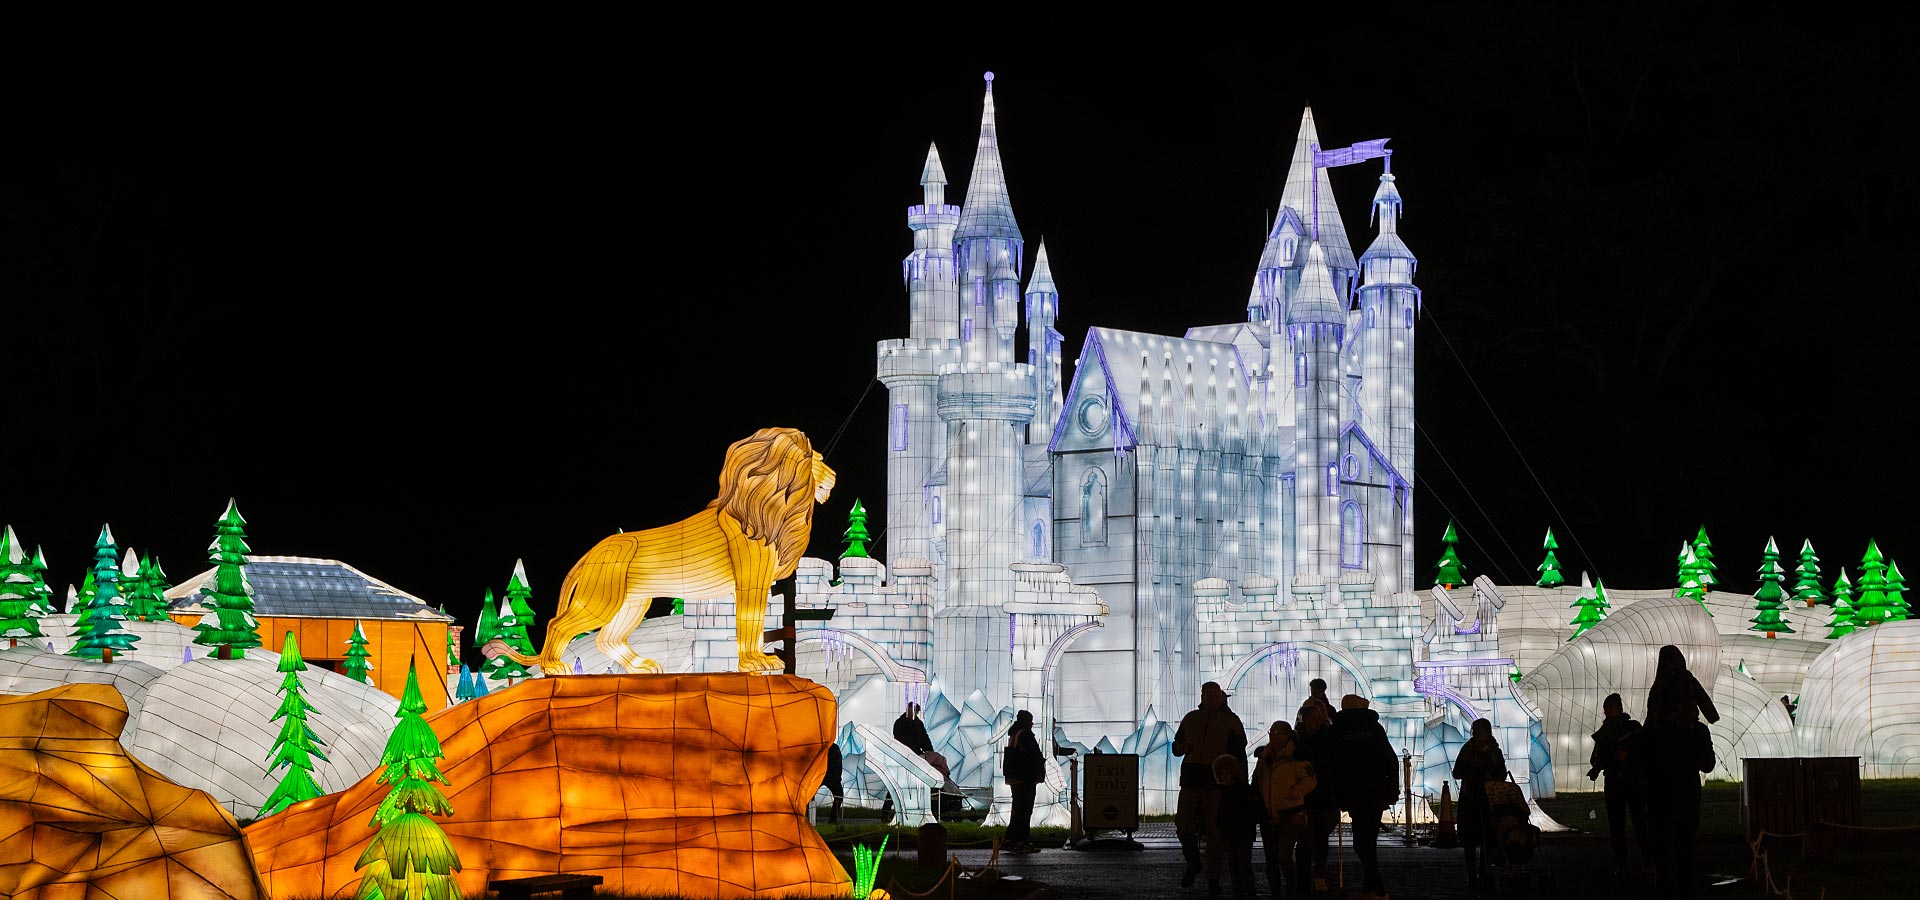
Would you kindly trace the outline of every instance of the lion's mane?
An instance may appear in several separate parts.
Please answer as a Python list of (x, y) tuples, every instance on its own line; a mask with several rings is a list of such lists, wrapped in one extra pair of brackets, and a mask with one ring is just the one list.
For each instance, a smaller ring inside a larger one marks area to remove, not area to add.
[(709, 506), (738, 522), (745, 537), (769, 544), (776, 557), (776, 580), (792, 574), (806, 549), (815, 502), (817, 475), (813, 451), (805, 434), (792, 428), (765, 428), (729, 446), (719, 477), (720, 494)]

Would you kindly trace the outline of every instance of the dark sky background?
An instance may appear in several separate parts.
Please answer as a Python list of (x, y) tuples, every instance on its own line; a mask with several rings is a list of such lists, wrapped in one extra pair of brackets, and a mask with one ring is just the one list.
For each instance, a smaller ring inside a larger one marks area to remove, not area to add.
[[(1312, 103), (1325, 146), (1389, 137), (1427, 313), (1418, 326), (1417, 571), (1427, 578), (1448, 519), (1457, 521), (1469, 573), (1529, 582), (1550, 525), (1564, 566), (1630, 589), (1670, 586), (1678, 544), (1706, 525), (1727, 587), (1746, 591), (1768, 535), (1790, 554), (1811, 537), (1830, 578), (1840, 563), (1854, 572), (1868, 541), (1920, 568), (1910, 475), (1915, 418), (1913, 68), (1899, 23), (1555, 18), (1510, 11), (1343, 21), (1309, 42), (1256, 22), (1192, 43), (1013, 36), (997, 42), (716, 37), (712, 43), (502, 30), (483, 39), (347, 41), (218, 53), (12, 84), (29, 101), (0, 156), (1, 519), (48, 555), (58, 590), (80, 580), (101, 524), (181, 580), (203, 569), (215, 518), (237, 497), (256, 553), (339, 558), (468, 620), (524, 557), (544, 623), (567, 567), (600, 536), (680, 519), (707, 502), (726, 445), (769, 423), (803, 428), (840, 472), (840, 487), (816, 519), (813, 555), (836, 556), (848, 504), (861, 497), (883, 530), (885, 389), (873, 380), (873, 342), (907, 331), (899, 269), (927, 142), (938, 143), (959, 203), (977, 135), (983, 71), (994, 70), (1002, 150), (1014, 207), (1031, 246), (1044, 236), (1061, 295), (1069, 361), (1091, 325), (1166, 333), (1239, 319), (1303, 106)], [(1334, 172), (1334, 190), (1359, 248), (1378, 163)]]

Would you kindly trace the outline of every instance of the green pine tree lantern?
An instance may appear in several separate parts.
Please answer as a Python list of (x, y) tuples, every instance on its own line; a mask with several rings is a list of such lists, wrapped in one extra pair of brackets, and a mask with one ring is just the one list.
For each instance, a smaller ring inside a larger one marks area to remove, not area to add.
[(1796, 572), (1796, 582), (1793, 588), (1793, 598), (1802, 601), (1809, 607), (1829, 602), (1820, 582), (1818, 559), (1809, 540), (1804, 540)]
[(1693, 545), (1684, 541), (1679, 559), (1678, 584), (1675, 596), (1692, 599), (1706, 609), (1705, 599), (1706, 589), (1701, 580), (1701, 568)]
[(354, 630), (348, 641), (348, 647), (342, 668), (344, 675), (362, 683), (369, 683), (369, 674), (373, 667), (370, 661), (370, 654), (367, 648), (367, 640), (361, 623), (357, 619)]
[[(498, 603), (495, 615), (491, 617), (495, 636), (518, 652), (531, 655), (534, 651), (524, 629), (519, 626), (510, 598), (502, 598)], [(487, 660), (483, 665), (481, 671), (484, 677), (493, 681), (504, 681), (511, 685), (513, 679), (522, 679), (532, 677), (530, 671), (510, 658), (504, 656)], [(491, 607), (496, 602), (489, 588), (486, 593), (486, 603)]]
[[(453, 626), (454, 623), (450, 622), (446, 635), (446, 661), (449, 666), (460, 663), (461, 657), (458, 649)], [(444, 603), (438, 607), (438, 611), (443, 615), (451, 617), (447, 612)]]
[(411, 664), (398, 714), (399, 722), (384, 749), (379, 783), (391, 787), (368, 825), (379, 830), (355, 864), (356, 870), (365, 869), (358, 896), (362, 900), (460, 900), (454, 873), (462, 869), (457, 853), (441, 827), (430, 816), (451, 816), (452, 805), (434, 784), (450, 784), (436, 766), (445, 755), (437, 735), (421, 716), (428, 711), (420, 693), (415, 667)]
[(1861, 576), (1857, 584), (1857, 594), (1854, 600), (1854, 620), (1857, 627), (1869, 627), (1893, 619), (1892, 602), (1886, 594), (1885, 562), (1875, 542), (1870, 540), (1869, 546), (1860, 564)]
[(32, 572), (34, 601), (42, 617), (55, 614), (52, 588), (44, 581), (47, 567), (41, 547), (36, 546), (32, 564)]
[(1539, 575), (1536, 585), (1545, 588), (1552, 588), (1564, 585), (1566, 581), (1554, 552), (1557, 548), (1557, 543), (1549, 526), (1543, 546), (1546, 552), (1544, 560), (1537, 568)]
[(271, 721), (281, 722), (281, 729), (268, 761), (268, 777), (283, 767), (287, 770), (279, 784), (260, 809), (259, 818), (274, 815), (295, 803), (321, 796), (322, 792), (311, 776), (312, 758), (328, 759), (320, 748), (324, 743), (309, 727), (306, 721), (311, 709), (303, 695), (303, 686), (298, 673), (307, 669), (299, 651), (295, 632), (287, 631), (277, 671), (283, 674), (279, 692), (282, 699)]
[(1604, 619), (1610, 605), (1604, 594), (1603, 580), (1590, 586), (1584, 573), (1580, 593), (1569, 607), (1577, 610), (1575, 617), (1570, 623), (1576, 630), (1567, 640), (1571, 641), (1581, 636), (1584, 632)]
[(856, 498), (849, 513), (849, 525), (841, 540), (847, 545), (840, 558), (870, 558), (865, 544), (872, 539), (867, 529), (867, 514), (859, 499)]
[(1904, 596), (1905, 588), (1904, 579), (1898, 569), (1897, 564), (1889, 560), (1886, 578), (1886, 591), (1892, 612), (1889, 621), (1897, 621), (1906, 620), (1913, 617), (1910, 602)]
[(1704, 593), (1711, 590), (1719, 584), (1717, 576), (1717, 566), (1713, 561), (1713, 551), (1703, 524), (1699, 529), (1696, 537), (1692, 543), (1692, 547), (1697, 564), (1697, 579)]
[(1758, 572), (1759, 586), (1753, 595), (1756, 603), (1757, 613), (1749, 630), (1764, 633), (1768, 639), (1775, 639), (1778, 633), (1794, 634), (1794, 628), (1782, 617), (1788, 595), (1784, 589), (1785, 573), (1779, 562), (1779, 553), (1774, 540), (1770, 537)]
[(127, 602), (118, 589), (119, 553), (109, 529), (104, 526), (96, 543), (94, 577), (96, 590), (91, 600), (86, 601), (76, 622), (75, 645), (71, 654), (85, 658), (97, 657), (103, 662), (112, 663), (115, 652), (130, 651), (139, 638), (136, 634), (126, 631), (123, 625), (127, 618)]
[(258, 623), (253, 614), (252, 587), (244, 571), (251, 550), (246, 541), (244, 519), (238, 511), (236, 502), (230, 498), (229, 507), (216, 524), (216, 536), (209, 548), (210, 559), (215, 565), (215, 573), (208, 586), (202, 588), (203, 602), (210, 610), (195, 627), (196, 635), (193, 643), (217, 648), (214, 656), (222, 661), (244, 656), (244, 650), (259, 647)]
[(157, 564), (151, 555), (143, 559), (130, 547), (126, 552), (121, 567), (121, 591), (127, 599), (131, 616), (140, 621), (160, 621), (166, 619), (167, 606), (164, 594), (167, 587), (157, 570)]
[(1450, 521), (1442, 538), (1444, 550), (1436, 565), (1435, 583), (1445, 589), (1450, 590), (1456, 586), (1466, 583), (1463, 574), (1464, 567), (1456, 553), (1458, 538), (1454, 524)]
[(27, 556), (9, 524), (0, 535), (0, 636), (7, 639), (9, 647), (17, 647), (19, 639), (44, 638), (39, 621), (46, 614), (39, 608), (34, 588), (34, 575), (32, 562)]
[(487, 588), (474, 633), (473, 644), (476, 648), (484, 649), (485, 645), (499, 636), (497, 605), (490, 588)]
[(1852, 601), (1852, 586), (1843, 567), (1842, 567), (1830, 592), (1832, 612), (1829, 634), (1826, 639), (1837, 639), (1857, 629)]
[[(536, 653), (529, 629), (536, 624), (535, 614), (530, 604), (532, 592), (522, 559), (516, 561), (507, 589), (500, 622), (501, 637), (516, 651), (530, 656)], [(508, 660), (510, 664), (496, 671), (507, 673), (506, 678), (530, 678), (533, 673), (521, 665)]]

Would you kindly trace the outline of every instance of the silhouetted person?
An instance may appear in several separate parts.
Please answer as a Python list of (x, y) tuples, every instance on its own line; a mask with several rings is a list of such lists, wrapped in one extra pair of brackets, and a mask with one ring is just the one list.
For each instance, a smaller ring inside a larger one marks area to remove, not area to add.
[(1210, 762), (1225, 753), (1245, 759), (1246, 739), (1242, 722), (1227, 705), (1228, 694), (1215, 681), (1202, 684), (1199, 707), (1184, 716), (1175, 734), (1171, 753), (1183, 758), (1175, 822), (1186, 864), (1182, 879), (1183, 886), (1191, 886), (1204, 867), (1200, 844), (1204, 836), (1205, 846), (1204, 866), (1212, 892), (1218, 893), (1224, 855), (1218, 828), (1220, 793)]
[(1317, 892), (1328, 891), (1327, 876), (1329, 857), (1329, 840), (1339, 821), (1339, 809), (1335, 797), (1331, 772), (1334, 764), (1327, 758), (1331, 737), (1331, 716), (1316, 706), (1309, 709), (1304, 707), (1294, 732), (1296, 758), (1312, 765), (1317, 776), (1317, 783), (1308, 793), (1305, 802), (1306, 830), (1303, 836), (1303, 850), (1311, 859), (1312, 889)]
[(1347, 812), (1352, 824), (1354, 850), (1363, 867), (1363, 891), (1379, 897), (1387, 894), (1378, 866), (1376, 843), (1383, 813), (1399, 796), (1399, 760), (1367, 699), (1350, 693), (1342, 698), (1340, 711), (1334, 716), (1324, 757), (1333, 781), (1336, 802)]
[[(1232, 897), (1251, 900), (1255, 895), (1251, 862), (1252, 847), (1259, 822), (1263, 818), (1260, 802), (1248, 781), (1245, 758), (1224, 752), (1215, 759), (1212, 768), (1220, 796), (1218, 816), (1218, 829), (1232, 888)], [(1210, 891), (1218, 893), (1217, 885), (1210, 884)]]
[[(1297, 745), (1293, 726), (1281, 719), (1270, 726), (1267, 744), (1255, 751), (1257, 761), (1252, 782), (1264, 814), (1261, 824), (1264, 854), (1270, 891), (1277, 898), (1288, 885), (1295, 896), (1305, 896), (1310, 888), (1312, 854), (1306, 838), (1307, 826), (1306, 802), (1309, 795), (1318, 785), (1317, 774), (1311, 762), (1296, 756)], [(1316, 710), (1315, 721), (1321, 721)], [(1291, 876), (1282, 876), (1290, 869)]]
[(1604, 722), (1592, 736), (1594, 746), (1590, 758), (1589, 780), (1594, 780), (1605, 774), (1604, 786), (1610, 837), (1616, 865), (1616, 874), (1624, 872), (1627, 862), (1627, 826), (1630, 818), (1635, 839), (1639, 845), (1643, 864), (1652, 865), (1645, 819), (1646, 810), (1644, 787), (1637, 763), (1637, 737), (1643, 726), (1624, 711), (1621, 696), (1615, 692), (1604, 699), (1603, 706)]
[(909, 702), (906, 709), (893, 723), (893, 735), (896, 740), (905, 745), (916, 754), (922, 754), (932, 750), (933, 746), (923, 721), (918, 716), (920, 708), (918, 704)]
[(1034, 734), (1032, 713), (1024, 709), (1019, 711), (1008, 733), (1008, 742), (1003, 767), (1003, 774), (1014, 798), (1002, 846), (1014, 852), (1029, 853), (1039, 851), (1030, 838), (1031, 819), (1038, 785), (1045, 777), (1045, 758)]
[(839, 825), (844, 797), (842, 782), (843, 767), (842, 754), (836, 742), (829, 743), (826, 772), (822, 785), (830, 792), (832, 799), (830, 822)]
[(1713, 754), (1707, 727), (1699, 719), (1703, 713), (1708, 722), (1718, 722), (1717, 709), (1686, 665), (1684, 656), (1677, 646), (1666, 645), (1659, 652), (1656, 676), (1648, 694), (1647, 717), (1642, 733), (1635, 738), (1647, 752), (1642, 761), (1649, 823), (1653, 826), (1650, 845), (1656, 850), (1657, 897), (1691, 898), (1694, 890), (1694, 845), (1700, 822), (1701, 774), (1713, 769)]
[(1451, 775), (1460, 782), (1457, 822), (1458, 832), (1463, 847), (1470, 889), (1479, 886), (1486, 878), (1487, 868), (1498, 854), (1486, 786), (1487, 782), (1506, 779), (1508, 770), (1502, 751), (1493, 736), (1491, 722), (1486, 719), (1477, 719), (1471, 724), (1472, 734), (1457, 755)]
[(1293, 727), (1298, 731), (1305, 715), (1310, 707), (1317, 707), (1330, 723), (1336, 711), (1326, 694), (1327, 684), (1323, 679), (1315, 678), (1309, 682), (1310, 695), (1302, 704), (1296, 716)]

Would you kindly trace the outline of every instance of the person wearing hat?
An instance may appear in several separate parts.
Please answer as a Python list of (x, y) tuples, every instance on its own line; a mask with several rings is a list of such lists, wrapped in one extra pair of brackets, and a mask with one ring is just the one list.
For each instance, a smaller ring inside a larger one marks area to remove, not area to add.
[(1343, 697), (1328, 734), (1323, 776), (1332, 781), (1335, 800), (1348, 814), (1352, 824), (1353, 848), (1363, 867), (1363, 898), (1384, 898), (1388, 895), (1379, 871), (1376, 845), (1383, 810), (1390, 808), (1399, 795), (1399, 759), (1368, 700), (1351, 693)]
[(1034, 735), (1034, 722), (1030, 711), (1021, 709), (1010, 729), (1002, 771), (1012, 794), (1012, 806), (1002, 845), (1012, 852), (1031, 853), (1040, 851), (1030, 840), (1031, 819), (1038, 785), (1045, 776), (1045, 758)]
[(1186, 865), (1181, 885), (1191, 887), (1204, 867), (1200, 844), (1204, 835), (1205, 846), (1204, 868), (1208, 876), (1210, 893), (1218, 895), (1225, 848), (1219, 830), (1220, 789), (1214, 774), (1214, 761), (1224, 754), (1246, 759), (1246, 735), (1240, 719), (1227, 705), (1229, 694), (1215, 681), (1202, 684), (1200, 704), (1183, 718), (1173, 739), (1172, 754), (1183, 758), (1175, 823)]

